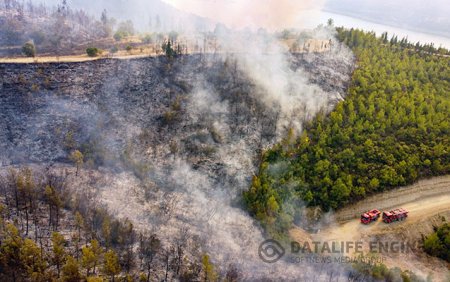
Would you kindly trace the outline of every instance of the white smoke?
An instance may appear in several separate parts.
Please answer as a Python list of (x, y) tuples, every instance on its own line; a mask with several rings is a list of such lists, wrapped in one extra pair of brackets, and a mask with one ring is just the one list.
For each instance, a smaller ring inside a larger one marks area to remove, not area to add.
[(302, 0), (298, 1), (294, 0), (241, 0), (237, 1), (229, 0), (217, 0), (211, 1), (207, 0), (203, 1), (195, 0), (163, 0), (181, 10), (202, 16), (210, 18), (218, 22), (223, 23), (232, 28), (245, 28), (247, 27), (256, 29), (263, 27), (272, 30), (283, 28), (300, 27), (308, 14), (313, 9), (319, 10), (323, 5), (324, 1)]
[[(142, 201), (145, 191), (138, 189), (134, 196), (126, 193), (131, 186), (124, 182), (102, 190), (101, 197), (119, 217), (132, 219), (141, 230), (152, 228), (157, 229), (159, 236), (168, 241), (183, 228), (188, 227), (189, 233), (200, 237), (204, 243), (203, 247), (217, 265), (227, 265), (231, 262), (236, 263), (249, 280), (264, 277), (276, 277), (284, 279), (307, 279), (313, 275), (318, 275), (314, 266), (289, 264), (281, 262), (275, 265), (267, 265), (258, 256), (258, 246), (264, 240), (263, 231), (255, 220), (237, 204), (244, 190), (248, 189), (252, 175), (257, 173), (257, 156), (258, 143), (264, 130), (255, 125), (256, 114), (252, 109), (248, 109), (248, 120), (240, 123), (241, 133), (233, 132), (232, 120), (234, 113), (229, 101), (220, 96), (208, 82), (199, 75), (199, 80), (194, 82), (194, 87), (186, 101), (185, 127), (198, 127), (196, 135), (203, 136), (212, 131), (220, 135), (219, 145), (207, 140), (198, 144), (203, 149), (212, 151), (206, 158), (198, 155), (191, 156), (189, 152), (180, 152), (167, 156), (169, 144), (158, 144), (159, 149), (153, 148), (149, 178), (152, 182), (149, 201)], [(205, 56), (205, 64), (209, 65), (220, 64), (227, 60), (237, 62), (238, 75), (243, 75), (250, 80), (256, 91), (247, 94), (260, 103), (261, 111), (276, 112), (274, 119), (276, 136), (262, 144), (265, 148), (274, 144), (284, 137), (290, 127), (299, 133), (302, 128), (302, 123), (313, 116), (319, 109), (329, 109), (336, 93), (329, 93), (317, 85), (310, 83), (307, 72), (301, 69), (293, 70), (291, 66), (291, 57), (283, 45), (276, 39), (265, 35), (261, 37), (253, 34), (254, 39), (230, 32), (217, 37), (221, 51), (214, 56)], [(315, 55), (349, 64), (353, 61), (351, 52), (342, 47), (340, 52), (334, 50), (332, 55)], [(176, 142), (181, 146), (186, 139), (201, 138), (197, 136), (184, 136), (191, 133), (183, 131), (178, 134)], [(195, 168), (194, 164), (199, 164), (199, 159), (203, 160), (200, 168)]]
[[(295, 265), (282, 262), (272, 265), (265, 264), (258, 256), (258, 245), (264, 240), (263, 231), (257, 222), (238, 204), (243, 191), (248, 189), (252, 175), (257, 173), (258, 150), (266, 148), (281, 140), (291, 127), (300, 133), (304, 121), (312, 118), (319, 109), (330, 109), (337, 94), (327, 92), (320, 86), (309, 82), (310, 78), (306, 71), (292, 68), (292, 58), (284, 44), (274, 35), (229, 31), (215, 34), (220, 51), (215, 56), (204, 55), (206, 65), (220, 64), (228, 60), (236, 62), (237, 75), (243, 75), (252, 85), (252, 93), (244, 93), (257, 101), (248, 110), (246, 119), (236, 119), (237, 125), (232, 123), (236, 113), (224, 97), (215, 92), (214, 87), (198, 74), (198, 81), (193, 81), (194, 88), (187, 97), (184, 119), (180, 123), (191, 130), (180, 130), (173, 139), (181, 148), (188, 140), (206, 152), (205, 156), (193, 153), (189, 149), (171, 154), (170, 144), (161, 142), (148, 145), (147, 155), (139, 156), (150, 163), (147, 182), (143, 185), (130, 173), (119, 173), (112, 176), (109, 182), (99, 184), (99, 200), (105, 203), (116, 216), (130, 219), (140, 231), (157, 230), (158, 236), (168, 242), (182, 229), (187, 227), (190, 234), (202, 238), (204, 249), (218, 265), (224, 266), (232, 262), (239, 266), (248, 279), (267, 277), (280, 278), (284, 280), (308, 280), (314, 274), (321, 281), (321, 273), (309, 265)], [(115, 119), (115, 125), (110, 128), (111, 132), (100, 132), (104, 147), (122, 147), (120, 143), (134, 140), (140, 132), (136, 125), (126, 120), (131, 113), (119, 107), (121, 94), (117, 92), (126, 82), (117, 77), (115, 84), (105, 80), (103, 90), (109, 95), (104, 98), (110, 105), (104, 105)], [(336, 47), (331, 55), (316, 55), (346, 64), (352, 63), (352, 55), (346, 48)], [(295, 1), (272, 2), (271, 9), (280, 15), (273, 16), (269, 28), (280, 27), (280, 21), (289, 7), (281, 4)], [(274, 123), (274, 136), (263, 138), (265, 131), (257, 121), (259, 112), (267, 113), (269, 121)], [(249, 19), (256, 27), (262, 19), (262, 12), (268, 12), (267, 8), (261, 7), (256, 9), (256, 16)], [(213, 142), (202, 136), (215, 131), (217, 141)], [(323, 29), (320, 37), (332, 39), (333, 34)], [(131, 67), (123, 69), (127, 72), (139, 72)], [(150, 95), (158, 95), (158, 84)], [(251, 1), (247, 1), (244, 6), (249, 9)], [(236, 17), (249, 10), (242, 10)], [(247, 107), (250, 103), (237, 106)], [(202, 138), (207, 141), (198, 142)]]

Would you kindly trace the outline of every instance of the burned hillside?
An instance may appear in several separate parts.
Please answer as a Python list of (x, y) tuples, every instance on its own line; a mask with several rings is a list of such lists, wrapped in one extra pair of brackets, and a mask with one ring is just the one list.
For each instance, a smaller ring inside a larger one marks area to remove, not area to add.
[[(227, 141), (220, 140), (224, 132), (205, 121), (194, 121), (190, 112), (192, 92), (203, 87), (217, 94), (217, 102), (228, 104), (231, 113), (226, 113), (232, 135), (245, 136), (251, 129), (258, 132), (258, 137), (254, 145), (260, 147), (269, 145), (276, 136), (277, 105), (266, 107), (257, 97), (262, 91), (238, 66), (233, 56), (226, 59), (192, 54), (173, 61), (161, 57), (132, 60), (103, 60), (79, 63), (33, 64), (4, 64), (0, 66), (1, 78), (1, 124), (2, 154), (1, 161), (3, 165), (31, 162), (67, 161), (67, 152), (76, 148), (85, 148), (86, 153), (100, 141), (105, 145), (103, 157), (98, 151), (92, 160), (98, 165), (102, 165), (109, 159), (118, 159), (133, 141), (136, 149), (148, 150), (147, 146), (166, 145), (178, 138), (179, 146), (212, 145)], [(291, 56), (293, 71), (304, 68), (310, 73), (302, 72), (309, 81), (317, 82), (316, 96), (326, 94), (330, 104), (321, 105), (326, 108), (344, 95), (351, 67), (336, 59), (310, 54)], [(197, 100), (210, 99), (200, 95)], [(298, 115), (307, 117), (307, 111)], [(197, 134), (185, 136), (188, 132)]]
[(249, 275), (260, 263), (254, 252), (263, 238), (261, 230), (239, 205), (242, 191), (248, 188), (252, 176), (257, 170), (260, 152), (289, 135), (298, 133), (303, 122), (310, 119), (318, 111), (329, 111), (345, 94), (353, 67), (353, 58), (328, 54), (283, 55), (288, 59), (273, 70), (274, 62), (280, 62), (280, 55), (264, 55), (243, 58), (241, 54), (229, 55), (182, 55), (174, 60), (163, 57), (127, 60), (106, 59), (80, 63), (32, 64), (0, 64), (1, 81), (0, 88), (1, 163), (3, 167), (31, 165), (44, 167), (51, 165), (52, 170), (61, 171), (71, 164), (70, 154), (77, 149), (84, 155), (84, 164), (78, 177), (69, 177), (67, 185), (72, 192), (93, 193), (92, 197), (117, 217), (130, 220), (139, 231), (158, 230), (159, 237), (167, 241), (182, 228), (189, 228), (189, 235), (201, 238), (202, 250), (213, 255), (215, 261), (224, 265), (237, 260)]

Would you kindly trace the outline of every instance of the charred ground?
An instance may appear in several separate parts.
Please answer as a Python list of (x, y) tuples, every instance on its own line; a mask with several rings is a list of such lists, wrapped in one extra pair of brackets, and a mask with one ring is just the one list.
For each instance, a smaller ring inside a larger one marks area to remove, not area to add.
[[(277, 113), (276, 104), (273, 109), (267, 108), (258, 101), (257, 94), (262, 91), (237, 67), (237, 63), (231, 58), (226, 59), (200, 55), (190, 55), (174, 60), (169, 60), (164, 57), (130, 60), (120, 60), (108, 59), (82, 63), (26, 64), (4, 64), (0, 66), (2, 80), (0, 85), (2, 141), (2, 165), (32, 162), (67, 161), (68, 151), (78, 148), (85, 152), (98, 166), (103, 164), (109, 157), (101, 156), (92, 148), (87, 148), (103, 141), (106, 150), (116, 159), (123, 154), (129, 142), (140, 142), (127, 135), (124, 124), (135, 126), (137, 134), (146, 139), (136, 147), (146, 150), (146, 145), (167, 144), (183, 132), (207, 129), (204, 144), (220, 143), (219, 132), (212, 132), (211, 124), (191, 124), (187, 129), (188, 118), (186, 108), (190, 93), (195, 88), (206, 86), (218, 94), (221, 100), (227, 102), (234, 111), (230, 116), (232, 129), (235, 135), (244, 134), (247, 123), (253, 121), (260, 131), (260, 139), (255, 146), (260, 148), (274, 138), (276, 134), (274, 124)], [(309, 80), (316, 83), (340, 99), (348, 83), (345, 79), (351, 71), (351, 66), (341, 64), (336, 60), (326, 60), (320, 56), (308, 54), (292, 56), (293, 70), (303, 66), (309, 70)], [(184, 146), (192, 146), (192, 140), (185, 139)]]
[[(238, 263), (248, 279), (270, 275), (254, 253), (263, 238), (261, 230), (239, 205), (242, 191), (246, 189), (258, 165), (260, 152), (281, 139), (291, 128), (289, 120), (308, 120), (315, 114), (316, 108), (329, 109), (344, 96), (353, 67), (353, 61), (326, 54), (288, 55), (289, 63), (284, 71), (293, 77), (287, 82), (288, 96), (301, 95), (293, 102), (304, 102), (289, 106), (279, 104), (240, 62), (239, 55), (184, 55), (175, 59), (161, 57), (127, 60), (106, 59), (80, 63), (24, 64), (0, 64), (1, 81), (0, 88), (2, 191), (12, 199), (18, 185), (8, 170), (31, 166), (31, 177), (37, 188), (43, 194), (53, 174), (63, 182), (58, 189), (64, 196), (67, 210), (60, 215), (66, 219), (51, 228), (42, 228), (41, 232), (49, 252), (52, 245), (50, 233), (56, 229), (71, 243), (76, 231), (73, 212), (79, 211), (86, 219), (88, 238), (97, 239), (104, 248), (108, 247), (108, 236), (102, 230), (105, 221), (114, 222), (115, 218), (123, 220), (118, 226), (118, 238), (129, 236), (127, 227), (131, 223), (136, 233), (156, 234), (166, 249), (161, 248), (151, 276), (162, 280), (165, 275), (181, 278), (182, 272), (202, 278), (201, 253), (209, 253), (220, 267), (227, 268), (230, 262)], [(177, 273), (171, 266), (169, 275), (166, 266), (169, 258), (174, 259), (181, 257), (170, 251), (180, 235), (188, 238), (190, 249), (184, 249), (181, 259), (192, 261)], [(135, 240), (116, 250), (122, 269), (135, 275), (144, 270), (145, 264), (129, 264), (130, 247), (139, 243)], [(84, 164), (78, 176), (69, 155), (77, 149), (84, 155)], [(24, 222), (25, 209), (12, 203), (12, 212), (5, 220)], [(68, 254), (74, 256), (80, 246), (69, 243)], [(304, 280), (318, 270), (312, 268), (310, 272), (302, 270)], [(38, 225), (48, 225), (50, 219), (43, 219)], [(290, 274), (280, 269), (279, 274), (288, 278)], [(19, 233), (25, 234), (24, 225), (19, 225)], [(137, 252), (131, 251), (136, 260), (141, 255)], [(49, 201), (43, 196), (41, 206)], [(269, 54), (258, 59), (271, 59)], [(50, 271), (57, 271), (51, 264)]]

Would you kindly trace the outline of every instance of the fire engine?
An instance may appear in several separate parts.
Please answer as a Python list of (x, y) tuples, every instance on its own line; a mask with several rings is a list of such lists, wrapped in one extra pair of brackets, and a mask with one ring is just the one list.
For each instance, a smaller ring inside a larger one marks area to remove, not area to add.
[(368, 224), (372, 222), (377, 220), (379, 217), (381, 213), (379, 210), (375, 209), (368, 211), (362, 214), (361, 217), (361, 223), (366, 224)]
[(388, 212), (383, 212), (382, 218), (385, 223), (390, 223), (396, 221), (401, 221), (405, 219), (408, 215), (408, 211), (406, 209), (400, 208), (399, 209), (395, 209)]

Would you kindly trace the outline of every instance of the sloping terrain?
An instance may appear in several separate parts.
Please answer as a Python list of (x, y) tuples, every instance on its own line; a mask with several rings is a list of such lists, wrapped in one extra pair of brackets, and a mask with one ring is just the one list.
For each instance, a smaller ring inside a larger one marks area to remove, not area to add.
[[(265, 95), (263, 89), (258, 88), (246, 74), (240, 70), (233, 59), (207, 58), (200, 55), (192, 55), (171, 62), (162, 57), (133, 60), (101, 60), (92, 62), (51, 64), (4, 64), (0, 65), (1, 79), (0, 85), (2, 140), (2, 155), (0, 159), (3, 164), (31, 161), (35, 162), (63, 160), (74, 147), (94, 146), (95, 141), (103, 140), (103, 149), (115, 154), (114, 159), (119, 159), (126, 148), (133, 145), (126, 142), (137, 142), (136, 149), (147, 151), (146, 145), (167, 144), (171, 141), (179, 141), (186, 146), (221, 144), (220, 135), (219, 121), (214, 117), (208, 120), (205, 116), (194, 116), (197, 107), (210, 108), (216, 103), (218, 107), (213, 114), (221, 113), (220, 105), (231, 109), (233, 113), (225, 112), (232, 128), (230, 133), (243, 137), (253, 127), (258, 134), (255, 147), (269, 144), (284, 129), (275, 127), (277, 117), (281, 119), (276, 107), (266, 108), (258, 98)], [(300, 55), (292, 58), (298, 67), (303, 64), (310, 68), (310, 74), (300, 71), (298, 84), (290, 87), (306, 86), (297, 94), (299, 100), (304, 97), (304, 110), (297, 113), (304, 118), (316, 107), (327, 107), (327, 99), (331, 104), (343, 96), (351, 66), (343, 64), (339, 59), (332, 60), (313, 55)], [(107, 156), (89, 156), (98, 164), (106, 162)], [(183, 131), (207, 136), (201, 137), (181, 136)], [(138, 140), (129, 137), (136, 135), (146, 140)], [(206, 89), (214, 93), (210, 95), (201, 92)], [(211, 134), (217, 134), (216, 139), (209, 139)]]
[[(248, 187), (251, 176), (255, 171), (260, 151), (281, 139), (290, 128), (300, 126), (300, 121), (308, 120), (319, 109), (327, 110), (344, 96), (353, 64), (352, 58), (325, 54), (305, 54), (289, 57), (286, 65), (279, 56), (265, 55), (243, 59), (237, 56), (207, 55), (184, 56), (171, 60), (161, 57), (130, 60), (101, 60), (79, 63), (31, 64), (0, 64), (1, 81), (0, 86), (0, 161), (6, 171), (10, 165), (33, 165), (65, 171), (70, 151), (77, 149), (84, 154), (84, 167), (79, 178), (72, 176), (69, 186), (75, 189), (93, 189), (97, 203), (105, 206), (118, 217), (131, 219), (139, 229), (157, 230), (160, 237), (169, 241), (177, 230), (188, 228), (190, 235), (202, 238), (202, 247), (220, 263), (238, 262), (249, 276), (272, 270), (262, 266), (256, 252), (263, 239), (261, 230), (240, 206), (239, 201), (242, 191)], [(278, 275), (290, 275), (277, 270)]]

